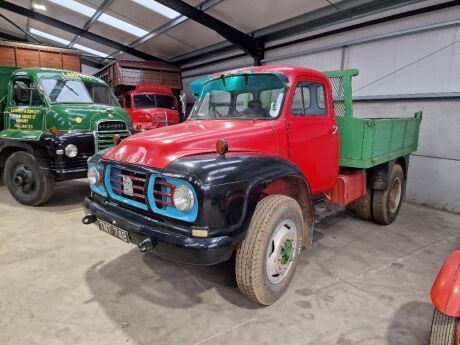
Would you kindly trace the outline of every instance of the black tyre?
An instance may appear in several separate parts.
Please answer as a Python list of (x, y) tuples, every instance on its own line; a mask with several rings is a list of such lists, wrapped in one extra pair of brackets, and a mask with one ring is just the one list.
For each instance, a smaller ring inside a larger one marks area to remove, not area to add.
[(433, 317), (430, 339), (430, 345), (454, 345), (457, 334), (458, 323), (459, 319), (445, 315), (435, 309)]
[(245, 238), (238, 249), (236, 254), (235, 267), (237, 284), (241, 292), (254, 302), (264, 305), (269, 305), (275, 302), (284, 293), (293, 277), (302, 245), (302, 237), (303, 221), (302, 214), (299, 204), (292, 198), (280, 195), (266, 197), (259, 202), (254, 213)]
[(5, 183), (11, 194), (19, 203), (30, 206), (37, 206), (49, 200), (53, 194), (54, 188), (54, 179), (43, 174), (35, 158), (29, 153), (20, 151), (10, 155), (5, 164), (4, 177)]
[(395, 163), (390, 174), (389, 182), (386, 190), (382, 191), (378, 190), (374, 190), (372, 203), (373, 215), (375, 222), (380, 224), (387, 225), (392, 223), (398, 215), (403, 199), (404, 199), (406, 183), (403, 171), (401, 166)]
[(372, 201), (373, 195), (373, 190), (368, 188), (366, 194), (352, 203), (350, 208), (354, 211), (357, 217), (361, 219), (366, 220), (372, 221), (373, 219)]

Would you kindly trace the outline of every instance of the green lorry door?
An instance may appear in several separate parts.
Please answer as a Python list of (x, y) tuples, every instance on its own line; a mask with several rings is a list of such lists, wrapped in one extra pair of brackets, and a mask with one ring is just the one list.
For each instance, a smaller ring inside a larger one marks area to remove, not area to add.
[(353, 118), (352, 89), (352, 78), (360, 73), (355, 69), (337, 71), (325, 72), (331, 82), (334, 107), (340, 133), (340, 166), (358, 168), (369, 168), (409, 154), (417, 150), (420, 125), (423, 113), (417, 111), (412, 118)]
[(0, 131), (3, 130), (7, 121), (5, 118), (4, 110), (6, 106), (7, 102), (7, 92), (10, 78), (12, 74), (17, 68), (15, 67), (8, 67), (0, 66)]

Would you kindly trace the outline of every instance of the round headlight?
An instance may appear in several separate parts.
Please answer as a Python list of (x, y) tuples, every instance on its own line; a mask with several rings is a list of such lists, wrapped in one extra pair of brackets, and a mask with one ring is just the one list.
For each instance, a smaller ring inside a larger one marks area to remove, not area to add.
[(173, 198), (174, 204), (176, 208), (180, 211), (184, 212), (188, 212), (193, 208), (194, 204), (194, 200), (193, 193), (190, 188), (184, 185), (179, 185), (181, 186), (176, 187), (174, 191)]
[(99, 170), (96, 167), (92, 166), (88, 168), (88, 173), (87, 173), (90, 184), (96, 184), (99, 182), (100, 178)]
[(70, 158), (73, 158), (77, 156), (78, 152), (78, 151), (77, 147), (73, 144), (70, 144), (65, 147), (65, 155)]

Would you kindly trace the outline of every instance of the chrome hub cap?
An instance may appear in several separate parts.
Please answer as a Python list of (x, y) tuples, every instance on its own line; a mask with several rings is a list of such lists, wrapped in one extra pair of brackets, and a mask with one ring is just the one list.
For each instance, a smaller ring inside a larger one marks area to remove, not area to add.
[(402, 186), (401, 181), (398, 176), (393, 182), (393, 183), (391, 187), (389, 198), (389, 208), (391, 213), (395, 213), (397, 210), (399, 206), (401, 200), (402, 192)]
[(280, 223), (273, 233), (268, 245), (265, 266), (267, 277), (272, 284), (276, 284), (282, 281), (287, 275), (292, 265), (294, 259), (297, 254), (296, 251), (298, 238), (297, 237), (297, 231), (295, 223), (291, 219), (286, 219)]

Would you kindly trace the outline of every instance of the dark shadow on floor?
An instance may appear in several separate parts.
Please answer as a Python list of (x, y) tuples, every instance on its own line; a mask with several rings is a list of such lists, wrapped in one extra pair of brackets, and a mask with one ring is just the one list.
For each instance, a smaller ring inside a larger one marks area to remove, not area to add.
[[(203, 267), (180, 264), (164, 260), (151, 254), (141, 254), (137, 248), (109, 262), (101, 262), (88, 269), (86, 273), (86, 280), (94, 298), (85, 303), (96, 302), (102, 306), (108, 316), (118, 324), (122, 325), (126, 323), (131, 325), (123, 330), (137, 343), (149, 343), (148, 339), (157, 339), (157, 343), (167, 343), (165, 338), (158, 333), (159, 325), (164, 325), (165, 332), (174, 329), (173, 324), (183, 324), (191, 315), (195, 315), (196, 322), (202, 324), (213, 323), (223, 313), (229, 312), (227, 303), (223, 303), (221, 299), (216, 297), (215, 293), (209, 293), (209, 290), (214, 290), (221, 296), (232, 304), (242, 308), (242, 312), (260, 308), (241, 295), (237, 287), (233, 270), (234, 260), (229, 261), (215, 266)], [(206, 313), (199, 312), (206, 309)]]
[[(241, 295), (237, 287), (234, 270), (234, 258), (226, 262), (212, 266), (196, 266), (177, 263), (165, 260), (152, 254), (141, 254), (136, 247), (128, 253), (121, 256), (110, 262), (98, 264), (87, 271), (87, 281), (96, 298), (101, 300), (103, 304), (113, 298), (118, 300), (122, 297), (130, 295), (142, 298), (145, 302), (162, 305), (171, 308), (188, 308), (203, 302), (200, 294), (210, 289), (216, 289), (219, 294), (233, 304), (249, 309), (260, 308)], [(116, 293), (111, 296), (110, 291)], [(99, 295), (102, 290), (104, 294)]]
[(404, 305), (395, 313), (388, 330), (387, 339), (388, 345), (428, 345), (430, 336), (432, 315), (433, 315), (433, 307), (430, 303), (416, 302), (412, 302)]

